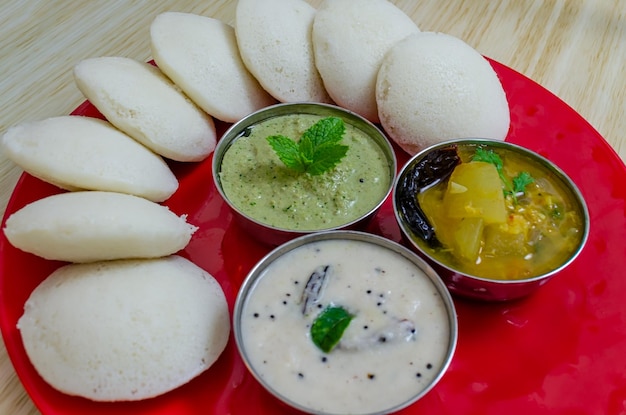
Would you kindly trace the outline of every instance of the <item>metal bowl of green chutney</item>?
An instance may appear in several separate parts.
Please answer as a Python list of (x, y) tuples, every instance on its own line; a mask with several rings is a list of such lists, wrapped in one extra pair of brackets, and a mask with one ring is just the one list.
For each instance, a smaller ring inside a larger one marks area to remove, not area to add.
[(570, 265), (585, 247), (589, 231), (589, 213), (583, 196), (571, 178), (552, 162), (535, 152), (518, 145), (493, 139), (469, 138), (446, 141), (427, 148), (412, 157), (400, 170), (392, 196), (395, 216), (404, 240), (437, 271), (453, 294), (478, 300), (503, 301), (521, 298), (532, 293)]
[(249, 115), (231, 126), (219, 140), (213, 156), (212, 172), (216, 189), (234, 213), (237, 223), (250, 235), (263, 243), (275, 246), (302, 235), (324, 231), (346, 229), (364, 229), (392, 191), (397, 165), (396, 157), (390, 141), (380, 129), (359, 115), (337, 106), (318, 103), (283, 103), (264, 108)]

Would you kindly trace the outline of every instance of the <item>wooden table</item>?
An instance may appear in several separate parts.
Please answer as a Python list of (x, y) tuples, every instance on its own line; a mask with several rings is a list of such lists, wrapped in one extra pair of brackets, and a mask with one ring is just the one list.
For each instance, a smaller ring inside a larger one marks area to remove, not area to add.
[[(436, 0), (394, 0), (396, 4), (414, 19), (422, 30), (446, 32), (461, 38), (482, 53), (524, 74), (557, 95), (590, 122), (624, 160), (626, 155), (626, 3), (622, 0), (500, 0), (491, 1), (451, 0), (444, 2)], [(15, 124), (69, 113), (85, 99), (74, 84), (71, 72), (74, 65), (83, 58), (109, 55), (130, 57), (142, 61), (150, 60), (149, 25), (157, 14), (166, 11), (184, 11), (218, 18), (228, 23), (234, 23), (236, 0), (161, 0), (157, 2), (146, 0), (89, 1), (85, 0), (22, 0), (18, 1), (0, 0), (0, 133)], [(20, 384), (3, 345), (0, 351), (0, 414), (34, 414), (38, 412)], [(3, 213), (21, 170), (0, 154), (0, 208)], [(322, 0), (309, 0), (316, 7)]]

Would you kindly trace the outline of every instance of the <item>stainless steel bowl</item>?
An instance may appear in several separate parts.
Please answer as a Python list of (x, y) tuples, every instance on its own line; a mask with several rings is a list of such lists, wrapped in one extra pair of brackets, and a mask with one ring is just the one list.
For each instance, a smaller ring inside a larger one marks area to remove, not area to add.
[[(454, 294), (474, 299), (492, 301), (502, 301), (520, 298), (530, 294), (569, 265), (578, 255), (582, 250), (587, 240), (589, 229), (589, 215), (585, 201), (579, 190), (570, 178), (552, 162), (532, 151), (514, 144), (490, 139), (471, 138), (465, 139), (450, 140), (427, 148), (412, 157), (402, 168), (397, 177), (392, 197), (395, 217), (402, 233), (403, 239), (438, 272), (445, 282), (449, 290)], [(560, 264), (547, 272), (526, 279), (512, 280), (485, 278), (465, 273), (454, 267), (434, 257), (423, 245), (423, 238), (412, 230), (403, 214), (399, 212), (400, 198), (399, 186), (410, 172), (424, 160), (435, 151), (449, 148), (455, 146), (483, 146), (488, 149), (511, 151), (522, 155), (542, 168), (570, 194), (582, 219), (583, 225), (580, 231), (580, 241), (569, 257)]]
[[(276, 269), (275, 263), (296, 249), (311, 247), (316, 252), (320, 252), (319, 244), (333, 241), (364, 243), (376, 250), (389, 251), (394, 262), (402, 263), (408, 271), (403, 278), (418, 278), (422, 285), (413, 286), (409, 289), (393, 291), (393, 287), (384, 286), (395, 296), (393, 301), (400, 301), (404, 309), (416, 307), (422, 314), (418, 313), (417, 338), (405, 341), (411, 345), (411, 359), (420, 359), (421, 353), (415, 351), (414, 341), (421, 342), (432, 342), (441, 363), (433, 363), (432, 367), (421, 365), (431, 371), (421, 384), (412, 382), (418, 370), (418, 361), (405, 366), (410, 370), (409, 384), (410, 396), (385, 407), (374, 410), (362, 410), (361, 415), (385, 414), (397, 411), (417, 401), (429, 392), (444, 375), (453, 357), (457, 342), (458, 333), (457, 320), (454, 304), (449, 292), (435, 271), (423, 260), (408, 248), (380, 236), (358, 231), (345, 230), (324, 232), (306, 235), (290, 241), (276, 248), (257, 263), (244, 280), (239, 292), (234, 306), (233, 321), (233, 330), (238, 350), (248, 369), (261, 385), (282, 402), (299, 410), (311, 413), (324, 414), (336, 414), (342, 412), (313, 408), (305, 403), (291, 399), (282, 391), (271, 385), (265, 376), (260, 374), (260, 368), (270, 366), (265, 356), (251, 359), (251, 353), (262, 347), (250, 340), (246, 344), (246, 336), (250, 339), (251, 335), (245, 332), (253, 327), (264, 336), (268, 337), (267, 329), (259, 330), (259, 326), (251, 326), (241, 323), (246, 318), (254, 324), (269, 316), (272, 320), (263, 324), (280, 324), (285, 321), (291, 322), (295, 319), (294, 314), (301, 314), (300, 297), (289, 290), (303, 290), (305, 284), (297, 282), (298, 276), (309, 275), (311, 270), (308, 263), (299, 270), (297, 266), (293, 267), (282, 264), (277, 267), (286, 267), (287, 275), (294, 280), (287, 283), (278, 283), (274, 280), (269, 280), (258, 293), (264, 279), (271, 278)], [(300, 332), (304, 326), (300, 324), (295, 335), (285, 331), (281, 328), (280, 335), (263, 342), (273, 348), (281, 342), (290, 348), (289, 352), (272, 352), (272, 356), (267, 359), (291, 362), (295, 361), (318, 362), (323, 352), (311, 352), (310, 348), (315, 349), (309, 338)], [(348, 267), (351, 271), (347, 280), (341, 275), (341, 286), (355, 284), (362, 275), (352, 273), (354, 265), (348, 265), (348, 255), (342, 255), (338, 260), (335, 246), (321, 253), (314, 261), (327, 261), (339, 267)], [(257, 294), (262, 296), (267, 295), (269, 289), (276, 308), (264, 307), (260, 313), (256, 313), (257, 305), (250, 305), (251, 298)], [(427, 330), (423, 323), (434, 322), (435, 327), (443, 328), (439, 333), (441, 344), (434, 339), (439, 337), (431, 332), (420, 337), (421, 330)], [(390, 375), (395, 379), (384, 387), (398, 388), (403, 379), (396, 371)], [(438, 311), (431, 314), (426, 311), (427, 303), (437, 304)], [(386, 362), (394, 357), (385, 354), (382, 348), (376, 351)], [(332, 353), (345, 353), (345, 349), (339, 352), (332, 351), (327, 355), (328, 363), (338, 358)], [(381, 301), (376, 293), (367, 295), (375, 302), (369, 305), (376, 309), (375, 301)], [(379, 384), (376, 388), (377, 392), (370, 395), (385, 395), (384, 391), (379, 389), (384, 385)], [(406, 295), (409, 290), (420, 291), (414, 298)], [(345, 390), (346, 384), (338, 384), (331, 390)], [(353, 259), (360, 265), (365, 260), (355, 255)], [(292, 363), (288, 370), (290, 374), (298, 364)], [(298, 265), (308, 261), (299, 256)], [(372, 316), (365, 309), (361, 309), (364, 315)], [(349, 378), (355, 377), (355, 372), (349, 371)], [(389, 278), (398, 277), (398, 273), (390, 274)], [(332, 375), (330, 382), (336, 381), (336, 375)], [(359, 368), (366, 364), (359, 359)], [(302, 349), (308, 349), (307, 353), (299, 354)], [(298, 382), (297, 376), (288, 382)], [(303, 356), (308, 354), (312, 360), (308, 360)], [(332, 274), (329, 278), (334, 278), (336, 274)], [(386, 264), (379, 264), (383, 269)], [(365, 378), (366, 384), (371, 381)]]
[[(396, 170), (397, 161), (392, 146), (380, 129), (359, 115), (339, 107), (327, 104), (311, 103), (286, 103), (268, 107), (251, 114), (233, 125), (226, 131), (217, 144), (213, 157), (212, 172), (216, 188), (222, 197), (233, 211), (236, 219), (245, 230), (259, 241), (275, 246), (302, 235), (322, 231), (341, 229), (363, 229), (375, 214), (392, 191)], [(291, 114), (311, 114), (324, 117), (333, 116), (341, 118), (344, 122), (358, 129), (374, 141), (380, 148), (387, 159), (389, 176), (389, 188), (382, 198), (363, 215), (347, 223), (324, 229), (300, 230), (271, 226), (244, 213), (230, 201), (224, 191), (220, 178), (222, 163), (224, 156), (234, 142), (244, 134), (252, 126), (268, 119)]]

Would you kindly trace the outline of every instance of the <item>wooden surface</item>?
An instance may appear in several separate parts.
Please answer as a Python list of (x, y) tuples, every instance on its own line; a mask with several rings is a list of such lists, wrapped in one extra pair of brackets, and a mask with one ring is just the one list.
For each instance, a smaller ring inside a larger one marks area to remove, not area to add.
[[(489, 1), (467, 0), (396, 0), (392, 1), (413, 18), (422, 30), (446, 32), (461, 38), (482, 53), (526, 75), (558, 96), (588, 120), (613, 147), (622, 159), (626, 159), (626, 0), (499, 0)], [(230, 24), (234, 23), (236, 0), (107, 0), (103, 1), (71, 0), (0, 0), (0, 134), (13, 125), (29, 120), (36, 120), (69, 113), (85, 99), (73, 83), (72, 66), (84, 58), (109, 55), (129, 57), (144, 61), (150, 59), (149, 24), (158, 13), (166, 11), (184, 11), (218, 18)], [(22, 387), (2, 345), (0, 349), (0, 414), (22, 415), (39, 413)], [(0, 154), (0, 213), (4, 209), (21, 170)], [(322, 0), (309, 0), (314, 7), (320, 4)]]

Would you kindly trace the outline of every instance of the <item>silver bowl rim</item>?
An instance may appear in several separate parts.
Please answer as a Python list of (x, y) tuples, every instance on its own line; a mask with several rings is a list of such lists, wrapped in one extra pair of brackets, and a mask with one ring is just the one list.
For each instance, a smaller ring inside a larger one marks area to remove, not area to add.
[[(574, 261), (584, 248), (588, 239), (590, 228), (590, 216), (586, 201), (577, 185), (564, 171), (553, 162), (536, 152), (520, 145), (500, 140), (487, 138), (471, 138), (464, 138), (447, 140), (427, 147), (412, 156), (401, 168), (396, 177), (392, 194), (393, 213), (400, 230), (412, 246), (434, 263), (446, 270), (470, 279), (486, 283), (511, 286), (536, 282), (548, 279), (564, 269)], [(397, 187), (400, 180), (409, 168), (429, 152), (453, 145), (483, 145), (508, 149), (510, 151), (517, 151), (540, 163), (559, 179), (566, 188), (571, 191), (578, 204), (583, 217), (583, 232), (578, 247), (572, 253), (567, 260), (557, 267), (540, 275), (518, 280), (499, 280), (482, 277), (466, 273), (438, 260), (422, 249), (414, 239), (410, 230), (408, 230), (398, 212), (396, 199)]]
[[(285, 254), (295, 249), (310, 243), (329, 240), (352, 240), (366, 242), (394, 252), (411, 261), (434, 285), (441, 297), (446, 307), (449, 328), (448, 347), (444, 360), (433, 380), (408, 400), (381, 411), (366, 413), (360, 415), (380, 415), (392, 413), (407, 407), (416, 402), (423, 397), (438, 384), (447, 371), (454, 356), (458, 341), (458, 321), (457, 314), (453, 299), (444, 282), (435, 270), (422, 258), (408, 248), (392, 240), (379, 235), (361, 231), (349, 230), (333, 230), (308, 234), (291, 240), (275, 248), (258, 261), (249, 272), (241, 285), (236, 298), (233, 311), (233, 332), (237, 350), (248, 370), (259, 383), (276, 398), (292, 407), (305, 412), (313, 410), (288, 399), (268, 385), (259, 375), (247, 357), (246, 349), (244, 345), (240, 322), (246, 301), (258, 282), (265, 274), (265, 270), (276, 260)], [(321, 415), (338, 415), (340, 414), (315, 412)]]

